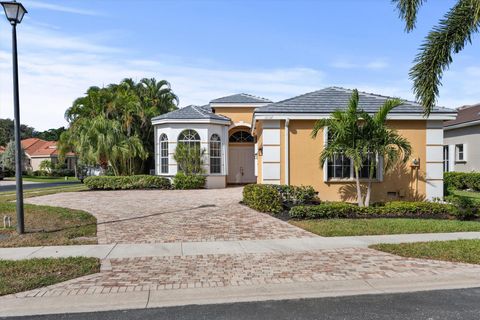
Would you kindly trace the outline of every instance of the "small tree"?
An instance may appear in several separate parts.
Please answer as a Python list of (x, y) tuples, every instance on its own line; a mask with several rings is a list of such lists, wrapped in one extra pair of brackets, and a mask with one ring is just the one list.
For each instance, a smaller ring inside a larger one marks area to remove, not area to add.
[[(2, 162), (3, 168), (8, 170), (15, 171), (15, 145), (14, 141), (10, 141), (7, 145), (5, 150), (2, 156)], [(21, 148), (22, 158), (22, 167), (23, 169), (26, 157), (26, 156), (23, 148)]]
[(53, 169), (53, 165), (51, 161), (47, 159), (40, 162), (39, 167), (40, 170), (49, 172)]
[(179, 143), (175, 149), (174, 158), (178, 165), (179, 171), (187, 175), (191, 175), (200, 174), (204, 173), (203, 165), (204, 163), (203, 159), (205, 154), (205, 149), (202, 149), (198, 146), (193, 146), (182, 143)]

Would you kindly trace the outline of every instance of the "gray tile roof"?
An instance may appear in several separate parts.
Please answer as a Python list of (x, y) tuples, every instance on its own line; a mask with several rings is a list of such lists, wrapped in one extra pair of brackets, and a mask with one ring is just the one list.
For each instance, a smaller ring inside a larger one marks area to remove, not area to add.
[(214, 120), (218, 120), (229, 121), (231, 120), (227, 117), (213, 113), (209, 105), (201, 106), (190, 105), (185, 107), (184, 107), (168, 113), (152, 118), (152, 120), (161, 120), (165, 119), (180, 120), (207, 120), (209, 119)]
[(249, 94), (242, 93), (238, 94), (230, 95), (229, 96), (218, 98), (211, 101), (209, 102), (212, 103), (271, 103), (272, 101), (268, 99), (251, 95)]
[[(254, 113), (330, 113), (338, 109), (345, 109), (353, 91), (353, 90), (337, 87), (330, 87), (312, 92), (257, 108)], [(384, 96), (363, 92), (359, 92), (359, 107), (367, 112), (376, 112), (382, 106), (384, 102), (393, 97)], [(406, 101), (401, 105), (397, 106), (391, 113), (419, 113), (423, 114), (423, 107), (418, 103), (410, 101)], [(455, 110), (439, 107), (435, 107), (431, 113), (450, 113), (455, 112)]]

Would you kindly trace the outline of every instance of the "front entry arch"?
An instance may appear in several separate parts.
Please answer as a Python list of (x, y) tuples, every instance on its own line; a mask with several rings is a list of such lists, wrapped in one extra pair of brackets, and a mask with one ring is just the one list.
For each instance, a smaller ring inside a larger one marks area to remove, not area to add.
[(238, 128), (238, 127), (231, 130), (229, 136), (229, 159), (227, 183), (232, 184), (238, 184), (255, 183), (256, 181), (255, 170), (254, 139), (249, 132), (249, 128)]

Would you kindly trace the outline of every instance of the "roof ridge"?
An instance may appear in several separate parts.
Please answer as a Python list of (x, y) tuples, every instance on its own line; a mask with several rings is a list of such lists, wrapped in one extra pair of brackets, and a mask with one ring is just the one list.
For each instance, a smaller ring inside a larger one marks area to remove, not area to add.
[(240, 93), (240, 95), (242, 95), (253, 98), (261, 100), (268, 102), (270, 102), (270, 100), (266, 98), (255, 95), (244, 93)]

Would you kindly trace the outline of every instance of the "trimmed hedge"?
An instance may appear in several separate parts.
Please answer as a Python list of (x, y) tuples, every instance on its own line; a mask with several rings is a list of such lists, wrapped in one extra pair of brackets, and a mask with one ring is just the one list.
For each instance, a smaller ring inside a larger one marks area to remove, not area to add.
[(188, 189), (199, 189), (204, 187), (205, 186), (206, 178), (205, 176), (197, 174), (191, 174), (177, 173), (173, 179), (173, 186), (175, 189), (179, 189), (183, 190)]
[(315, 201), (317, 193), (312, 186), (295, 186), (281, 185), (259, 184), (251, 184), (244, 187), (243, 192), (243, 203), (256, 210), (263, 212), (276, 214), (281, 212), (285, 206), (309, 204)]
[(89, 189), (94, 190), (115, 190), (138, 189), (171, 189), (171, 184), (169, 179), (163, 177), (147, 175), (135, 175), (133, 176), (91, 176), (84, 179), (84, 183)]
[(357, 205), (341, 202), (327, 202), (312, 206), (297, 206), (292, 208), (289, 213), (289, 217), (297, 219), (321, 219), (344, 218), (429, 218), (446, 219), (454, 217), (462, 219), (463, 217), (460, 210), (455, 205), (430, 202), (414, 202), (395, 201), (389, 202), (382, 206), (364, 207), (358, 207)]
[(445, 172), (444, 175), (444, 187), (445, 191), (459, 189), (457, 190), (471, 189), (476, 191), (480, 191), (480, 172)]

